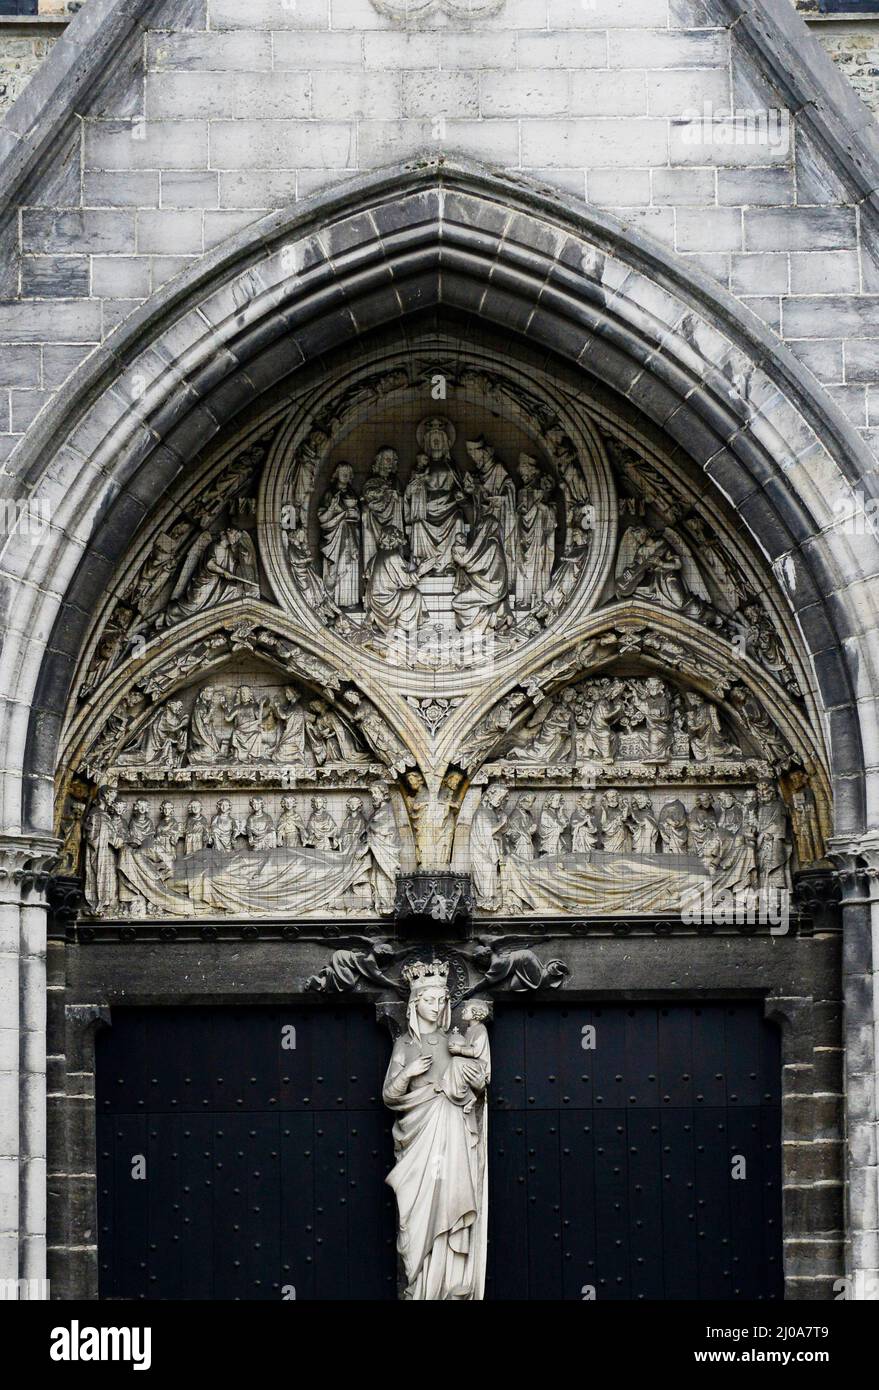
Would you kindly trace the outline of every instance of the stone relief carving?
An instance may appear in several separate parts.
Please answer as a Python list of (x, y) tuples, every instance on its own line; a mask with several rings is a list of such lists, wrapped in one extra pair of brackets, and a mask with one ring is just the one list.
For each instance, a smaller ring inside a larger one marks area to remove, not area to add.
[(364, 981), (383, 988), (395, 990), (399, 987), (383, 973), (385, 968), (394, 960), (395, 952), (391, 944), (384, 941), (377, 941), (361, 947), (341, 947), (333, 953), (330, 961), (321, 971), (307, 979), (305, 986), (307, 992), (326, 994), (344, 994), (352, 992)]
[(462, 702), (462, 697), (453, 697), (431, 696), (424, 698), (413, 696), (407, 696), (406, 701), (417, 714), (431, 735), (435, 736), (442, 725)]
[(466, 21), (470, 22), (499, 13), (505, 4), (505, 0), (372, 0), (373, 7), (380, 13), (394, 20), (407, 23), (416, 22), (439, 12), (456, 21)]
[(250, 533), (256, 522), (255, 495), (259, 473), (267, 454), (267, 439), (242, 451), (185, 509), (183, 517), (178, 510), (154, 541), (145, 559), (128, 579), (119, 600), (108, 617), (80, 689), (80, 697), (87, 698), (113, 669), (139, 644), (172, 625), (223, 604), (260, 596), (261, 589), (256, 544)]
[(398, 1250), (406, 1273), (406, 1300), (480, 1300), (484, 1292), (487, 1233), (488, 1180), (486, 1154), (486, 1091), (491, 1075), (490, 1047), (484, 1022), (485, 1006), (472, 1001), (462, 1012), (466, 1035), (452, 1029), (447, 961), (414, 962), (402, 972), (409, 986), (406, 1031), (395, 1041), (383, 1089), (384, 1102), (394, 1112), (395, 1165), (387, 1180), (396, 1195), (398, 1214)]
[(119, 767), (155, 768), (246, 766), (268, 762), (286, 767), (335, 768), (342, 772), (353, 766), (371, 761), (349, 724), (323, 698), (315, 698), (296, 685), (279, 686), (253, 683), (234, 685), (209, 684), (188, 692), (184, 698), (171, 699), (152, 710), (136, 734), (122, 745), (116, 760)]
[(317, 506), (323, 588), (342, 617), (348, 620), (344, 630), (373, 645), (398, 640), (400, 633), (429, 638), (428, 627), (478, 634), (513, 630), (514, 618), (543, 610), (556, 564), (556, 535), (562, 520), (555, 481), (534, 456), (521, 453), (515, 472), (502, 462), (491, 442), (482, 435), (464, 443), (470, 467), (463, 469), (452, 455), (458, 432), (449, 418), (434, 415), (418, 423), (411, 451), (414, 458), (408, 482), (400, 482), (401, 457), (396, 448), (385, 445), (377, 451), (359, 496), (354, 483), (354, 468), (347, 462), (338, 463)]
[[(709, 700), (697, 691), (678, 688), (659, 676), (625, 677), (610, 675), (569, 685), (558, 693), (539, 699), (533, 713), (504, 738), (527, 704), (525, 692), (515, 690), (484, 717), (464, 751), (465, 767), (490, 754), (494, 764), (551, 767), (563, 765), (594, 766), (596, 778), (604, 775), (604, 769), (636, 764), (639, 776), (646, 767), (652, 776), (660, 776), (660, 768), (681, 776), (700, 771), (691, 765), (708, 764), (714, 772), (736, 772), (745, 761), (756, 771), (789, 764), (791, 755), (785, 740), (743, 686), (730, 689), (730, 710)], [(735, 730), (736, 719), (744, 726), (746, 740)]]
[(389, 791), (382, 783), (372, 783), (368, 799), (333, 792), (315, 796), (226, 794), (209, 803), (204, 795), (192, 796), (186, 804), (149, 795), (123, 801), (116, 787), (100, 787), (85, 826), (85, 897), (91, 914), (97, 918), (307, 916), (331, 909), (336, 913), (388, 915), (392, 911), (396, 876), (401, 864), (401, 838)]
[(543, 963), (530, 946), (505, 945), (501, 938), (482, 942), (472, 954), (472, 961), (483, 974), (465, 994), (465, 999), (480, 992), (502, 988), (518, 993), (534, 993), (544, 988), (559, 989), (571, 972), (563, 961), (554, 958)]
[[(453, 360), (409, 364), (366, 376), (316, 412), (302, 440), (286, 458), (280, 532), (286, 575), (313, 611), (342, 637), (399, 665), (436, 669), (467, 669), (480, 660), (470, 641), (490, 634), (495, 650), (511, 650), (533, 638), (563, 608), (580, 583), (594, 546), (596, 511), (589, 464), (547, 401), (512, 380)], [(465, 430), (444, 413), (415, 415), (405, 429), (401, 426), (400, 400), (426, 400), (437, 377), (468, 400), (481, 399), (503, 423), (504, 442), (469, 427)], [(369, 407), (381, 412), (391, 398), (395, 408), (387, 411), (388, 441), (365, 452), (350, 435), (350, 424)]]
[[(615, 439), (606, 441), (622, 487), (630, 494), (620, 496), (620, 515), (629, 521), (621, 537), (615, 572), (615, 594), (620, 600), (631, 597), (658, 604), (716, 630), (767, 669), (798, 700), (803, 695), (782, 638), (768, 614), (751, 577), (725, 547), (715, 528), (673, 487), (656, 466)], [(660, 524), (647, 524), (648, 511)]]
[(660, 797), (658, 790), (555, 791), (514, 793), (504, 782), (493, 782), (485, 788), (471, 821), (468, 852), (477, 904), (484, 912), (590, 913), (600, 915), (676, 912), (703, 893), (764, 894), (790, 892), (792, 846), (788, 808), (776, 788), (767, 782), (737, 790), (682, 790)]
[[(72, 714), (77, 787), (58, 811), (65, 865), (82, 864), (95, 916), (390, 914), (397, 870), (472, 870), (482, 913), (677, 912), (689, 884), (786, 888), (795, 869), (822, 856), (826, 797), (818, 763), (796, 748), (781, 691), (798, 702), (800, 687), (767, 582), (701, 496), (686, 492), (669, 462), (587, 426), (553, 383), (485, 365), (488, 357), (432, 346), (397, 364), (320, 388), (309, 416), (306, 392), (286, 423), (180, 494), (118, 582), (78, 688), (88, 702)], [(465, 723), (459, 718), (497, 658), (516, 651), (518, 684)], [(612, 626), (561, 652), (547, 641), (571, 614), (611, 605)], [(386, 657), (388, 709), (367, 676), (375, 656)], [(772, 681), (772, 698), (764, 700), (741, 656), (752, 657)], [(278, 632), (264, 607), (268, 593), (288, 611)], [(663, 614), (661, 625), (625, 607), (634, 602)], [(182, 622), (200, 634), (182, 646)]]

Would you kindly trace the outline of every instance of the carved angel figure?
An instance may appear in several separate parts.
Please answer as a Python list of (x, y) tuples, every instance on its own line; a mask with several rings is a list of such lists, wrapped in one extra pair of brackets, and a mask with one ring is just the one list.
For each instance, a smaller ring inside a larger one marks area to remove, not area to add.
[(164, 616), (164, 625), (175, 623), (223, 603), (259, 597), (259, 585), (256, 552), (252, 541), (245, 531), (230, 527), (215, 538), (207, 531), (202, 532), (184, 563)]
[(699, 619), (711, 608), (711, 601), (692, 554), (677, 533), (668, 528), (656, 532), (644, 525), (628, 527), (622, 538), (615, 573), (617, 597), (656, 602)]
[(473, 961), (484, 973), (481, 979), (465, 993), (464, 999), (487, 989), (492, 990), (502, 986), (516, 993), (534, 992), (545, 987), (559, 989), (570, 972), (569, 967), (559, 959), (551, 959), (544, 964), (530, 948), (511, 949), (505, 947), (499, 942), (487, 942), (479, 945), (473, 952)]

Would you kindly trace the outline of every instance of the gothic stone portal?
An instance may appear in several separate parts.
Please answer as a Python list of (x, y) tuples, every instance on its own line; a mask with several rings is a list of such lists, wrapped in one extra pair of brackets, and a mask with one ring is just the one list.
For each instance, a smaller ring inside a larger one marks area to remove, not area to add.
[[(730, 514), (655, 431), (561, 366), (459, 335), (450, 323), (400, 341), (377, 338), (369, 355), (327, 361), (197, 459), (176, 492), (155, 508), (96, 614), (67, 710), (57, 811), (66, 871), (82, 881), (81, 927), (92, 939), (143, 940), (281, 933), (310, 964), (295, 989), (330, 997), (357, 991), (410, 1002), (393, 1047), (383, 1098), (394, 1113), (395, 1158), (384, 1167), (397, 1200), (406, 1298), (481, 1299), (486, 1286), (489, 1057), (487, 998), (587, 987), (543, 939), (576, 934), (585, 922), (696, 930), (723, 921), (786, 923), (795, 875), (823, 860), (830, 804), (824, 753), (804, 659), (773, 578)], [(443, 976), (456, 958), (441, 942), (450, 919), (431, 878), (471, 877), (474, 929), (451, 1003), (482, 993), (452, 1020)], [(403, 885), (416, 871), (437, 953), (407, 964), (393, 914)]]

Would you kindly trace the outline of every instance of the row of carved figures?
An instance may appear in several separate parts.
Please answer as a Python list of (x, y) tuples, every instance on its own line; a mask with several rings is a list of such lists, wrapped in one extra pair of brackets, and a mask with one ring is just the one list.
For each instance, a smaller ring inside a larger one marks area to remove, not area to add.
[(710, 863), (717, 853), (724, 835), (752, 848), (755, 886), (782, 886), (777, 880), (782, 870), (774, 848), (769, 852), (769, 841), (783, 840), (787, 846), (784, 858), (785, 869), (790, 856), (786, 808), (769, 783), (744, 791), (738, 797), (732, 792), (698, 793), (690, 812), (679, 798), (666, 801), (657, 812), (652, 797), (643, 792), (625, 795), (612, 788), (602, 796), (587, 792), (579, 794), (572, 812), (567, 809), (562, 792), (548, 793), (538, 811), (536, 793), (524, 793), (507, 803), (507, 818), (502, 834), (505, 853), (525, 861), (541, 856), (599, 851), (613, 853), (694, 855)]
[[(791, 886), (792, 847), (787, 805), (769, 782), (735, 795), (732, 791), (698, 792), (691, 810), (679, 799), (667, 801), (657, 813), (651, 797), (643, 792), (625, 796), (613, 788), (600, 797), (589, 791), (579, 795), (571, 812), (561, 791), (548, 793), (538, 813), (533, 792), (514, 797), (504, 782), (489, 784), (473, 817), (469, 841), (469, 861), (478, 905), (488, 910), (497, 909), (499, 886), (512, 875), (520, 880), (551, 857), (572, 856), (571, 862), (586, 863), (609, 856), (639, 856), (646, 875), (649, 865), (667, 865), (674, 872), (673, 856), (686, 858), (708, 877), (730, 891), (788, 891)], [(639, 876), (634, 866), (630, 875), (634, 883)]]
[[(381, 784), (372, 785), (369, 804), (360, 795), (346, 798), (342, 819), (336, 821), (323, 798), (311, 797), (306, 811), (299, 797), (282, 796), (277, 818), (266, 809), (264, 798), (252, 796), (246, 817), (235, 815), (230, 798), (220, 797), (211, 815), (198, 798), (190, 801), (183, 813), (169, 799), (162, 802), (155, 817), (146, 798), (137, 798), (131, 806), (119, 800), (115, 787), (101, 788), (80, 833), (80, 844), (70, 849), (77, 858), (83, 848), (85, 898), (94, 913), (105, 916), (137, 897), (140, 879), (166, 882), (173, 877), (178, 860), (211, 852), (214, 873), (223, 873), (222, 861), (244, 853), (302, 849), (320, 855), (340, 855), (364, 858), (364, 873), (356, 882), (371, 885), (374, 909), (386, 913), (393, 900), (394, 876), (401, 860), (399, 832), (387, 789)], [(137, 876), (129, 870), (127, 885), (124, 854), (138, 867)]]
[(624, 678), (609, 676), (577, 683), (544, 700), (527, 722), (503, 739), (524, 704), (524, 695), (515, 691), (478, 723), (463, 753), (468, 766), (489, 754), (514, 761), (547, 765), (596, 762), (608, 765), (620, 760), (660, 766), (674, 758), (704, 762), (739, 760), (746, 756), (736, 733), (728, 724), (732, 712), (754, 740), (762, 759), (781, 761), (789, 754), (786, 742), (747, 689), (733, 686), (728, 695), (728, 713), (695, 691), (680, 691), (660, 677)]
[(189, 764), (248, 763), (267, 760), (282, 764), (362, 763), (368, 760), (345, 721), (322, 699), (304, 700), (294, 688), (287, 686), (279, 696), (243, 685), (232, 691), (206, 687), (200, 690), (189, 714), (180, 699), (169, 700), (153, 713), (134, 739), (124, 746), (118, 760), (121, 765), (180, 766), (185, 759)]
[[(521, 452), (517, 464), (518, 483), (484, 436), (465, 442), (471, 470), (461, 473), (452, 458), (455, 429), (449, 420), (438, 417), (423, 421), (416, 431), (420, 450), (406, 488), (399, 483), (400, 459), (394, 447), (380, 448), (361, 494), (355, 489), (353, 465), (339, 461), (317, 509), (323, 587), (334, 605), (343, 613), (364, 608), (372, 626), (386, 634), (398, 629), (417, 630), (429, 617), (420, 583), (429, 576), (455, 575), (454, 614), (459, 628), (488, 630), (512, 624), (514, 607), (527, 613), (551, 601), (560, 510), (553, 496), (558, 485), (534, 456)], [(291, 562), (298, 571), (303, 538), (301, 526), (290, 530)], [(569, 501), (586, 508), (589, 499), (582, 476), (577, 478), (577, 495)]]

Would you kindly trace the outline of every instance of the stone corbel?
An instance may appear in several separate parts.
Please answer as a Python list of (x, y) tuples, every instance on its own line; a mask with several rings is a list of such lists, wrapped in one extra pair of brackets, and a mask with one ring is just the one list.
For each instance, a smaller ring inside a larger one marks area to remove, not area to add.
[(828, 841), (826, 857), (834, 867), (835, 877), (840, 887), (842, 908), (864, 905), (870, 906), (879, 902), (879, 832), (872, 831), (858, 838), (842, 837), (833, 837)]
[(50, 873), (60, 850), (60, 840), (46, 836), (1, 836), (0, 841), (0, 902), (41, 905), (48, 888)]

